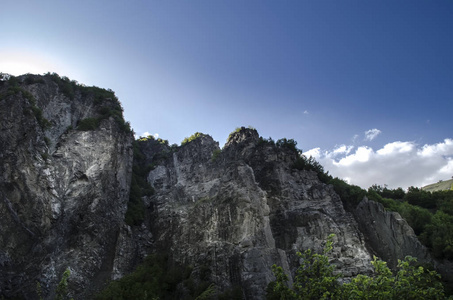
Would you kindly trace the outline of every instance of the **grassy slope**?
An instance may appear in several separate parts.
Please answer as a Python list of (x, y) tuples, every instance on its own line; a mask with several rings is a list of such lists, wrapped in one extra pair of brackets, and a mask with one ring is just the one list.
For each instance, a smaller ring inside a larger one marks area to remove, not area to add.
[(422, 187), (423, 190), (430, 192), (448, 190), (453, 190), (453, 179), (449, 179), (451, 180), (447, 180), (439, 182)]

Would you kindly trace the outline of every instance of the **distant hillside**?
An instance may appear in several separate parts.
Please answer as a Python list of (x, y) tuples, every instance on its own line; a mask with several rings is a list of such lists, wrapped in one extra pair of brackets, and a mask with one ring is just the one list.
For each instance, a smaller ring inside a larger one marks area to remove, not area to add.
[(440, 181), (436, 183), (432, 184), (422, 187), (422, 190), (428, 191), (430, 192), (446, 190), (453, 190), (453, 179), (449, 179), (451, 180)]

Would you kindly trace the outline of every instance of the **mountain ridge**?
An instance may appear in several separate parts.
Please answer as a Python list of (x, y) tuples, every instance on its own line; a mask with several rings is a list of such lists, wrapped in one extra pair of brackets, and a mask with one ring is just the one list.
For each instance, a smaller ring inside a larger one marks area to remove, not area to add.
[[(387, 213), (381, 204), (359, 198), (361, 213), (348, 208), (332, 186), (323, 182), (319, 166), (301, 157), (294, 141), (285, 139), (277, 141), (262, 138), (255, 129), (242, 127), (232, 133), (223, 148), (207, 134), (197, 134), (179, 146), (169, 146), (168, 142), (150, 137), (134, 141), (130, 126), (123, 119), (121, 105), (112, 91), (79, 85), (75, 82), (55, 74), (14, 76), (0, 83), (0, 144), (5, 145), (0, 152), (0, 188), (2, 216), (0, 238), (0, 294), (6, 297), (36, 298), (36, 282), (40, 282), (45, 299), (51, 299), (55, 294), (55, 288), (63, 270), (70, 269), (69, 295), (75, 299), (89, 299), (109, 281), (124, 277), (150, 254), (165, 253), (170, 266), (191, 266), (190, 279), (195, 282), (210, 281), (221, 291), (236, 290), (246, 299), (264, 299), (266, 285), (274, 278), (270, 268), (274, 264), (281, 265), (291, 278), (299, 262), (296, 252), (306, 249), (321, 250), (327, 237), (334, 232), (336, 245), (332, 254), (338, 268), (347, 277), (372, 273), (371, 256), (376, 253), (394, 262), (417, 249), (420, 259), (431, 264), (433, 260), (403, 218), (395, 213)], [(188, 297), (188, 289), (179, 284), (178, 292)], [(364, 230), (377, 225), (379, 230)], [(384, 247), (376, 241), (386, 241)]]

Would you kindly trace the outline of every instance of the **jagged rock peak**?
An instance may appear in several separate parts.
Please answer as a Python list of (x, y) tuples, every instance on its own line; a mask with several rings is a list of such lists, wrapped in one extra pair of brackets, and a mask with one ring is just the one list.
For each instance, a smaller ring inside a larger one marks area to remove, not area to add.
[(240, 127), (230, 134), (228, 138), (226, 145), (225, 143), (225, 148), (229, 147), (229, 146), (246, 142), (251, 143), (256, 143), (259, 139), (259, 135), (256, 129), (252, 128), (250, 128)]
[(189, 138), (184, 140), (181, 145), (176, 154), (180, 160), (185, 160), (190, 158), (194, 162), (204, 162), (209, 161), (212, 157), (214, 151), (219, 149), (219, 143), (213, 140), (211, 136), (197, 132)]

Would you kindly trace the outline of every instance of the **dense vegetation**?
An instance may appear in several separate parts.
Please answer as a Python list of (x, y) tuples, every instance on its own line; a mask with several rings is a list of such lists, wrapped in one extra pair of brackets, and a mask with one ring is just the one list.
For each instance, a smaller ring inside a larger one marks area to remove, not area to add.
[(8, 87), (5, 93), (0, 94), (0, 100), (9, 96), (21, 94), (24, 98), (28, 99), (31, 106), (31, 112), (25, 108), (24, 114), (34, 114), (38, 122), (43, 129), (47, 128), (51, 125), (49, 121), (43, 117), (42, 110), (38, 107), (33, 95), (23, 88), (20, 83), (27, 85), (38, 84), (47, 84), (45, 79), (49, 79), (58, 85), (58, 87), (65, 96), (72, 100), (77, 96), (92, 100), (96, 112), (96, 116), (80, 120), (77, 125), (76, 129), (84, 131), (91, 130), (98, 128), (102, 120), (112, 117), (118, 125), (119, 129), (125, 132), (132, 132), (129, 122), (126, 122), (123, 117), (123, 109), (118, 99), (113, 91), (104, 89), (94, 86), (86, 86), (79, 83), (64, 76), (62, 77), (55, 73), (48, 73), (43, 76), (29, 74), (19, 77), (2, 75), (1, 84), (7, 84)]
[(272, 270), (277, 279), (268, 285), (267, 292), (267, 299), (342, 299), (421, 299), (446, 299), (440, 277), (435, 271), (431, 271), (417, 265), (416, 259), (408, 256), (404, 261), (399, 261), (398, 270), (395, 274), (387, 267), (385, 262), (378, 260), (375, 256), (372, 262), (375, 272), (373, 276), (359, 275), (342, 284), (342, 274), (335, 274), (335, 266), (330, 264), (328, 254), (332, 249), (334, 235), (330, 235), (322, 254), (313, 253), (310, 249), (302, 253), (298, 253), (301, 263), (296, 272), (292, 288), (288, 283), (288, 276), (284, 273), (283, 268), (273, 265)]
[(242, 299), (242, 290), (238, 287), (219, 294), (214, 284), (209, 281), (210, 269), (206, 266), (201, 266), (195, 270), (190, 266), (175, 265), (167, 255), (163, 254), (153, 254), (146, 257), (145, 261), (132, 273), (123, 277), (119, 280), (113, 281), (102, 291), (95, 298), (96, 300), (144, 299), (216, 299)]
[(183, 138), (185, 139), (181, 142), (181, 146), (183, 146), (199, 138), (206, 136), (205, 134), (198, 132), (196, 132), (196, 133), (192, 135), (189, 137)]
[(146, 164), (145, 157), (139, 145), (139, 143), (146, 141), (146, 139), (142, 140), (137, 140), (133, 142), (133, 164), (128, 208), (125, 216), (125, 220), (128, 225), (139, 225), (143, 222), (145, 215), (145, 206), (142, 197), (146, 196), (150, 196), (154, 194), (154, 190), (151, 185), (147, 182), (146, 177), (153, 167), (154, 166)]
[[(49, 79), (58, 85), (58, 87), (65, 96), (72, 100), (77, 96), (92, 100), (96, 112), (96, 116), (80, 120), (76, 129), (84, 131), (91, 130), (98, 128), (102, 120), (112, 117), (116, 122), (121, 130), (128, 133), (132, 132), (129, 122), (126, 122), (123, 117), (123, 109), (118, 99), (112, 90), (108, 90), (93, 86), (89, 87), (81, 84), (64, 76), (62, 77), (55, 73), (48, 73), (43, 76), (29, 74), (19, 77), (2, 75), (1, 83), (8, 85), (6, 93), (0, 94), (0, 100), (8, 96), (19, 94), (28, 99), (31, 105), (31, 111), (35, 116), (38, 122), (44, 129), (50, 126), (49, 121), (45, 119), (32, 94), (25, 90), (20, 84), (30, 85), (35, 84), (47, 84), (45, 79)], [(25, 115), (31, 112), (24, 110)]]
[(418, 188), (410, 187), (406, 193), (400, 189), (392, 190), (378, 186), (369, 187), (367, 194), (369, 198), (383, 204), (386, 209), (400, 213), (414, 230), (420, 241), (431, 250), (432, 254), (437, 258), (442, 259), (453, 259), (453, 191), (449, 190), (445, 191), (428, 192)]
[(38, 123), (42, 129), (50, 128), (51, 124), (43, 115), (42, 111), (37, 105), (36, 100), (31, 93), (27, 91), (19, 85), (19, 80), (15, 76), (10, 76), (6, 82), (8, 87), (5, 93), (0, 94), (0, 100), (15, 95), (20, 95), (29, 101), (30, 107), (25, 107), (23, 111), (25, 115), (34, 115)]

